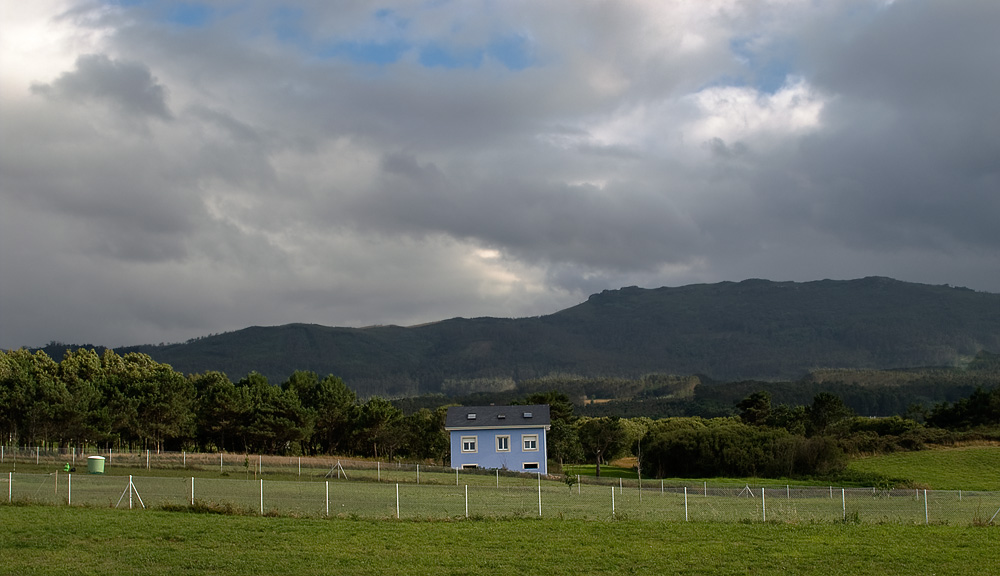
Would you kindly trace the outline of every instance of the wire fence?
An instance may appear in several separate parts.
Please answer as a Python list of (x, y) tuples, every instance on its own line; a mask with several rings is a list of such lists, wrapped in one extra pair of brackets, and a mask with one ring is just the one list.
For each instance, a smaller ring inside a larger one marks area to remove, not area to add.
[(498, 517), (539, 517), (594, 520), (622, 520), (809, 523), (830, 522), (926, 524), (990, 524), (996, 522), (1000, 508), (1000, 492), (920, 490), (884, 490), (857, 488), (773, 487), (652, 486), (621, 482), (616, 486), (580, 483), (570, 486), (561, 481), (495, 476), (496, 483), (467, 483), (460, 476), (458, 484), (401, 482), (340, 478), (304, 481), (191, 477), (121, 476), (73, 473), (38, 474), (9, 472), (0, 482), (5, 502), (130, 509), (194, 507), (231, 513), (315, 517), (434, 519)]

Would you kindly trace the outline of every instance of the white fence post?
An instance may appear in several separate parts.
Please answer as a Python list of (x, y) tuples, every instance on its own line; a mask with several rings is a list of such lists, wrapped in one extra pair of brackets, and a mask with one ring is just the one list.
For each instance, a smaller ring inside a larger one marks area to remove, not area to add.
[(846, 505), (846, 492), (844, 488), (842, 488), (842, 496), (843, 518), (845, 522), (847, 518)]
[(684, 494), (685, 516), (685, 522), (689, 521), (688, 510), (688, 493), (686, 485), (684, 488)]
[(538, 474), (538, 503), (539, 517), (543, 516), (542, 515), (542, 497), (541, 490), (540, 471)]
[(468, 489), (468, 485), (465, 485), (465, 517), (468, 518), (469, 516), (469, 510)]
[(325, 499), (326, 515), (328, 518), (329, 514), (329, 482), (328, 480), (325, 482), (326, 486), (326, 494)]
[(9, 495), (8, 502), (11, 503), (12, 501), (12, 489), (13, 485), (12, 472), (9, 472)]
[(398, 520), (400, 517), (400, 513), (399, 492), (399, 485), (400, 484), (396, 483), (396, 516)]
[(612, 518), (616, 517), (615, 516), (615, 493), (612, 485), (611, 496), (612, 494)]
[(924, 489), (923, 494), (924, 498), (925, 518), (925, 525), (929, 524), (928, 506), (927, 497), (927, 491), (928, 490)]
[(416, 464), (416, 484), (418, 484), (419, 486), (420, 480), (419, 475), (420, 477), (419, 470), (419, 464)]
[(766, 524), (766, 511), (765, 492), (765, 488), (763, 487), (761, 488), (762, 494), (761, 493), (762, 500), (761, 498), (762, 510), (762, 519)]
[(460, 485), (459, 484), (459, 469), (457, 468), (455, 469), (456, 475), (456, 486)]
[(72, 475), (71, 472), (68, 476), (68, 490), (67, 505), (71, 507), (72, 487)]
[(260, 513), (263, 517), (264, 512), (263, 489), (263, 480), (261, 477), (260, 482)]
[(195, 478), (193, 475), (191, 478), (191, 506), (194, 506), (195, 498)]

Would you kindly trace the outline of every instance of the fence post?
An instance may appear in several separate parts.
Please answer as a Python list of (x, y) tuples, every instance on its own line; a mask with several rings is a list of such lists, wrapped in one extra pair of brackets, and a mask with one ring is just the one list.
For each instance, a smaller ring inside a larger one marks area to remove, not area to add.
[(924, 498), (925, 518), (925, 525), (929, 524), (928, 506), (927, 497), (927, 491), (928, 490), (924, 489), (923, 494)]
[(329, 515), (329, 482), (328, 480), (325, 482), (326, 486), (326, 494), (325, 498), (326, 514), (327, 518)]
[(541, 490), (540, 471), (538, 474), (538, 503), (539, 517), (543, 516), (542, 515), (542, 497)]
[(72, 475), (71, 472), (68, 476), (68, 489), (67, 506), (71, 506), (72, 484), (71, 479), (72, 481)]
[(420, 483), (419, 476), (419, 464), (416, 464), (416, 484), (420, 485), (418, 484)]
[(183, 468), (187, 469), (186, 468), (186, 451), (183, 451), (182, 454), (182, 458)]
[(39, 465), (40, 463), (40, 447), (36, 447), (36, 465)]
[(400, 484), (396, 483), (396, 516), (398, 520), (400, 517), (400, 513), (399, 492), (399, 485)]
[(847, 518), (846, 507), (846, 491), (843, 487), (842, 490), (842, 499), (843, 515), (843, 519), (846, 523)]
[(195, 478), (193, 475), (191, 478), (191, 505), (194, 506), (195, 496)]
[(301, 457), (298, 457), (298, 476), (301, 477)]
[(224, 453), (220, 452), (220, 473), (224, 472), (223, 471), (223, 454)]
[(260, 482), (260, 513), (263, 517), (264, 512), (263, 493), (263, 480), (261, 477)]
[(147, 459), (146, 457), (147, 463), (146, 461), (147, 466), (147, 470), (151, 469), (150, 468), (150, 451), (151, 450), (147, 449), (147, 455), (146, 453)]
[(707, 481), (705, 481), (704, 484), (704, 496), (707, 497)]
[[(379, 483), (381, 478), (380, 473), (380, 461), (377, 461), (377, 480)], [(338, 471), (338, 480), (339, 478), (339, 469)]]
[(765, 492), (765, 488), (763, 487), (761, 488), (762, 494), (761, 493), (762, 515), (762, 519), (766, 524), (766, 511)]
[(468, 485), (465, 485), (465, 517), (468, 518), (469, 516), (469, 511), (468, 490)]
[(615, 493), (612, 485), (611, 496), (612, 494), (612, 500), (611, 498), (612, 504), (612, 518), (616, 517), (615, 516)]
[(456, 475), (456, 486), (460, 485), (459, 484), (459, 468), (457, 468), (455, 469)]
[(499, 469), (497, 469), (496, 472), (496, 487), (499, 488)]
[(12, 501), (12, 489), (13, 485), (12, 472), (9, 472), (9, 495), (8, 502), (11, 503)]
[(684, 488), (684, 494), (685, 516), (685, 522), (689, 521), (688, 510), (688, 493), (686, 485)]

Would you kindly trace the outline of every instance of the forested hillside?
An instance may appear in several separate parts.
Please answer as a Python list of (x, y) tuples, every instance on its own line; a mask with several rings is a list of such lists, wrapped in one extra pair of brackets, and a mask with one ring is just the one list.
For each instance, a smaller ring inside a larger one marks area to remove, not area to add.
[[(297, 369), (337, 375), (364, 398), (375, 393), (396, 397), (438, 393), (451, 395), (512, 390), (521, 382), (558, 375), (589, 378), (639, 378), (647, 374), (697, 375), (716, 381), (765, 380), (796, 380), (817, 369), (887, 369), (904, 367), (960, 365), (980, 351), (1000, 352), (1000, 295), (946, 286), (923, 285), (875, 277), (849, 281), (781, 282), (758, 280), (654, 289), (626, 288), (594, 294), (584, 303), (547, 316), (517, 319), (457, 318), (415, 327), (383, 326), (357, 329), (298, 324), (275, 327), (255, 327), (178, 344), (121, 348), (118, 353), (141, 352), (186, 374), (220, 370), (235, 380), (254, 370), (279, 383)], [(56, 345), (43, 349), (54, 358), (61, 357), (61, 349)]]

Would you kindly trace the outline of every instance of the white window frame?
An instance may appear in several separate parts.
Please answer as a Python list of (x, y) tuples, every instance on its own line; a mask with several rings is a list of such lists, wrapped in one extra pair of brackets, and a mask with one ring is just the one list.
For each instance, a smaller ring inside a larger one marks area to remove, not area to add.
[(478, 464), (470, 463), (465, 463), (467, 464), (462, 464), (461, 468), (464, 470), (470, 470), (477, 469), (479, 468)]
[[(478, 436), (461, 436), (461, 453), (478, 453)], [(467, 447), (471, 443), (471, 450)]]
[(522, 465), (522, 469), (525, 470), (539, 470), (540, 466), (538, 462), (524, 462)]
[[(510, 435), (496, 435), (496, 452), (510, 452)], [(504, 447), (501, 446), (502, 442), (506, 446)]]
[[(538, 434), (531, 434), (529, 435), (522, 435), (522, 451), (526, 452), (539, 450), (538, 445)], [(529, 447), (528, 444), (529, 441), (533, 441), (534, 447)]]

